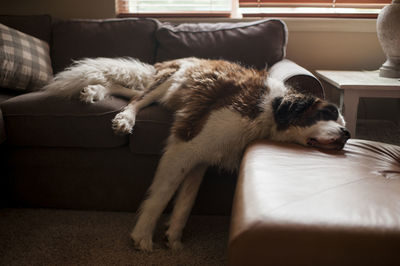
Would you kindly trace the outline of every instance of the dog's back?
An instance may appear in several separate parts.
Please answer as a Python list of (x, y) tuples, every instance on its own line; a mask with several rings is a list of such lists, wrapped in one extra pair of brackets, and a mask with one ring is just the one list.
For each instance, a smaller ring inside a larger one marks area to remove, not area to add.
[(183, 140), (188, 141), (197, 135), (212, 112), (219, 109), (226, 108), (236, 112), (242, 116), (254, 119), (263, 111), (260, 104), (265, 94), (269, 93), (266, 82), (267, 78), (267, 72), (250, 69), (241, 66), (237, 64), (221, 60), (209, 60), (203, 59), (190, 58), (164, 62), (155, 66), (157, 73), (169, 73), (169, 77), (171, 84), (164, 94), (158, 101), (165, 105), (168, 109), (173, 110), (176, 114), (172, 133), (176, 135)]

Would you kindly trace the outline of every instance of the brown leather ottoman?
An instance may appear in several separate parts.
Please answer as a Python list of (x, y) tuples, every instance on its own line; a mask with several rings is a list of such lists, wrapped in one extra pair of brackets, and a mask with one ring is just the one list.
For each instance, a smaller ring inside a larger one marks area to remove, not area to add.
[(324, 151), (288, 144), (275, 143), (266, 141), (254, 143), (246, 150), (242, 163), (234, 203), (229, 245), (229, 265), (353, 265), (400, 265), (400, 147), (376, 142), (357, 140), (349, 140), (343, 151)]

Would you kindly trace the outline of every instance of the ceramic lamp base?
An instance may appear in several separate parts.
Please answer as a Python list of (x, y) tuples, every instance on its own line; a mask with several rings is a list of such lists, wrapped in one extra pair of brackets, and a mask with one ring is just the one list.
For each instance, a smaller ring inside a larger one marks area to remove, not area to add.
[(379, 70), (379, 75), (380, 77), (393, 78), (399, 78), (400, 76), (400, 66), (399, 64), (395, 64), (392, 62), (388, 60), (381, 66), (381, 67)]
[(400, 78), (400, 0), (393, 0), (391, 4), (383, 8), (379, 14), (377, 20), (377, 32), (380, 43), (384, 52), (386, 56), (387, 60), (380, 69), (380, 77), (396, 78)]

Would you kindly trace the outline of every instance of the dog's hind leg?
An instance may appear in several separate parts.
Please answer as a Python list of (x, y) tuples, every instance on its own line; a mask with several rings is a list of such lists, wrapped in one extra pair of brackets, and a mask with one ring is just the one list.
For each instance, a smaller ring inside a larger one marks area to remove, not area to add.
[(94, 103), (95, 101), (99, 101), (104, 99), (109, 93), (109, 92), (108, 88), (100, 84), (90, 84), (92, 85), (88, 85), (81, 90), (79, 97), (82, 102), (90, 103)]
[(113, 84), (109, 86), (109, 92), (111, 95), (120, 96), (121, 96), (128, 99), (132, 101), (133, 100), (137, 99), (145, 93), (141, 90), (137, 90), (133, 88), (131, 89), (118, 84)]
[(92, 84), (83, 88), (80, 93), (80, 100), (84, 102), (91, 103), (102, 100), (109, 95), (121, 96), (130, 99), (128, 100), (136, 99), (143, 95), (144, 92), (140, 90), (130, 89), (118, 84), (109, 84), (105, 85), (99, 84)]
[(148, 193), (148, 197), (143, 203), (140, 210), (137, 222), (132, 232), (131, 236), (138, 248), (145, 251), (152, 251), (152, 236), (158, 219), (169, 201), (180, 185), (190, 169), (197, 163), (194, 158), (195, 154), (186, 143), (175, 144), (169, 145), (166, 151), (160, 161), (152, 184)]
[(175, 202), (173, 212), (169, 221), (169, 227), (166, 234), (168, 241), (168, 246), (172, 249), (181, 249), (182, 247), (181, 241), (180, 241), (183, 229), (185, 226), (193, 206), (207, 167), (205, 164), (201, 164), (194, 167), (189, 173), (186, 177), (179, 189)]

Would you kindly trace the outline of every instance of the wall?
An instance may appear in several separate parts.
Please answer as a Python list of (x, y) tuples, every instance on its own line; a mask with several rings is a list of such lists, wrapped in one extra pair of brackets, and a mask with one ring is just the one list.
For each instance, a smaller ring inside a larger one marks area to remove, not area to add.
[[(376, 20), (372, 19), (308, 19), (291, 18), (285, 19), (289, 32), (289, 37), (287, 51), (287, 57), (312, 71), (320, 69), (339, 70), (378, 70), (385, 60), (385, 56), (379, 43), (376, 32)], [(396, 122), (400, 124), (400, 101), (397, 99), (382, 99), (360, 98), (358, 117), (370, 119), (387, 119)], [(332, 86), (323, 82), (327, 98), (334, 102), (339, 103), (339, 92)]]
[[(287, 49), (287, 57), (312, 71), (319, 69), (364, 70), (374, 70), (379, 68), (384, 61), (385, 57), (379, 44), (376, 33), (376, 21), (372, 19), (311, 19), (289, 18), (284, 20), (288, 26), (289, 38)], [(115, 17), (115, 0), (1, 0), (1, 9), (0, 13), (25, 15), (30, 14), (49, 14), (58, 18), (89, 18), (94, 19)], [(361, 99), (359, 113), (360, 118), (368, 118), (379, 119), (388, 118), (399, 123), (400, 101), (392, 99)], [(333, 88), (324, 83), (327, 96), (330, 100), (338, 102), (339, 93)], [(205, 21), (197, 19), (196, 22)]]
[(29, 15), (36, 14), (49, 14), (58, 18), (87, 18), (94, 19), (114, 17), (115, 15), (115, 0), (0, 0), (0, 13), (3, 14)]

